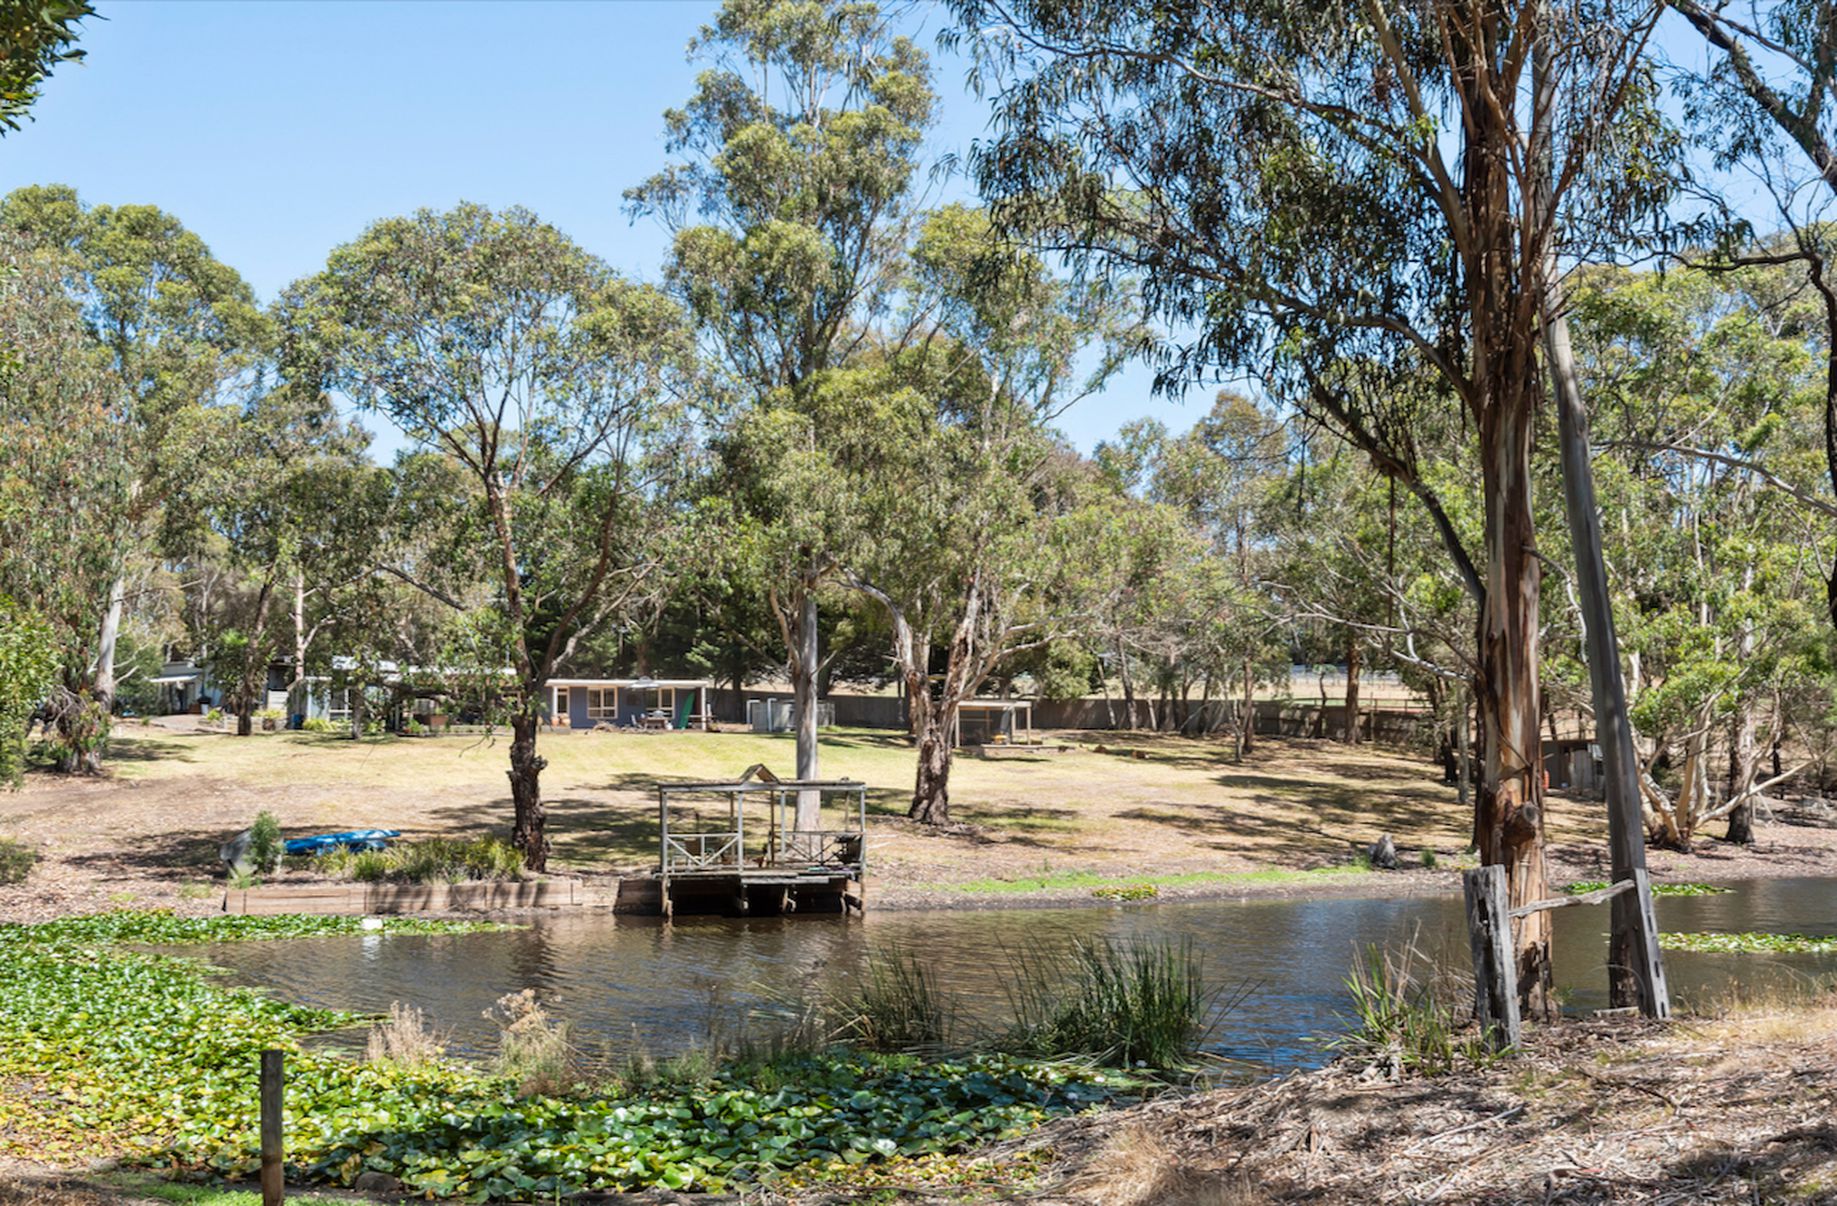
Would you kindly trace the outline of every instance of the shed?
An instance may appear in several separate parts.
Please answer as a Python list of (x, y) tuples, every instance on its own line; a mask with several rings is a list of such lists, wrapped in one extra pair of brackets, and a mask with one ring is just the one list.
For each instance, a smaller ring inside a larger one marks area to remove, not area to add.
[(959, 748), (969, 745), (1002, 744), (1031, 744), (1035, 741), (1032, 724), (1032, 703), (1028, 700), (967, 700), (959, 704), (952, 744)]
[(624, 728), (675, 731), (710, 728), (710, 679), (659, 679), (646, 677), (622, 679), (584, 678), (551, 679), (548, 684), (550, 725), (565, 729), (591, 729), (603, 724)]

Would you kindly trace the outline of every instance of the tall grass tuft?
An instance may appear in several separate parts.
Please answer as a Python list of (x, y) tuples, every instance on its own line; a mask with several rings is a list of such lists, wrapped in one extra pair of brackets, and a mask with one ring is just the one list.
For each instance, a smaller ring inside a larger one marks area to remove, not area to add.
[(834, 1039), (861, 1049), (883, 1052), (911, 1051), (941, 1048), (947, 1043), (952, 1026), (952, 1011), (947, 994), (941, 989), (936, 972), (914, 955), (897, 954), (871, 959), (865, 979), (851, 992), (828, 997), (824, 1010)]
[(1126, 944), (1102, 940), (1080, 940), (1068, 950), (1034, 948), (1019, 954), (1009, 995), (1015, 1022), (997, 1045), (1016, 1053), (1042, 1057), (1085, 1056), (1112, 1065), (1172, 1069), (1187, 1065), (1208, 1032), (1218, 992), (1205, 987), (1202, 955), (1190, 940), (1158, 940)]
[(492, 1069), (498, 1074), (516, 1081), (522, 1096), (558, 1094), (570, 1084), (572, 1055), (567, 1024), (550, 1016), (541, 1006), (533, 988), (502, 996), (493, 1008), (482, 1015), (499, 1027), (499, 1053)]
[(1483, 1034), (1463, 1020), (1463, 1000), (1471, 1001), (1471, 984), (1464, 993), (1460, 977), (1437, 968), (1433, 960), (1413, 940), (1396, 951), (1369, 944), (1344, 981), (1352, 1002), (1348, 1031), (1325, 1042), (1334, 1053), (1385, 1069), (1393, 1080), (1406, 1070), (1424, 1076), (1446, 1075), (1464, 1066), (1483, 1066), (1496, 1058)]
[(425, 1067), (437, 1063), (445, 1053), (445, 1042), (442, 1036), (429, 1025), (420, 1009), (397, 1002), (392, 1004), (388, 1020), (373, 1027), (368, 1036), (366, 1054), (369, 1061), (391, 1063), (406, 1067)]

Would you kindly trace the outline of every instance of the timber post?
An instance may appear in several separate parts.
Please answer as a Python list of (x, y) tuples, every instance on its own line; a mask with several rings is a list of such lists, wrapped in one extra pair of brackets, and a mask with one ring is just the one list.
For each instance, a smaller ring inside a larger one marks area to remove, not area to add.
[(283, 1051), (270, 1049), (260, 1052), (260, 1183), (263, 1206), (281, 1206), (284, 1197), (283, 1140), (283, 1084), (284, 1074)]
[(1505, 867), (1492, 865), (1465, 872), (1463, 880), (1467, 920), (1474, 964), (1475, 986), (1475, 1016), (1493, 1049), (1499, 1052), (1518, 1045), (1521, 1031), (1515, 963)]

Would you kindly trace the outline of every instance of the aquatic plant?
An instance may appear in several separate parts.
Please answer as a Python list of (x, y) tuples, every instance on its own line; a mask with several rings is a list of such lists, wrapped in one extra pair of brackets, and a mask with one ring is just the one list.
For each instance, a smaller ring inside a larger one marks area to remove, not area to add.
[[(1695, 897), (1730, 893), (1733, 889), (1723, 886), (1697, 882), (1670, 882), (1652, 884), (1653, 896), (1686, 897)], [(1566, 886), (1565, 893), (1579, 895), (1603, 889), (1609, 886), (1605, 881), (1591, 881), (1575, 881)]]
[(1117, 902), (1137, 901), (1158, 898), (1158, 889), (1155, 884), (1145, 882), (1101, 887), (1094, 889), (1091, 894), (1094, 898)]
[(1664, 948), (1691, 952), (1714, 953), (1803, 954), (1837, 954), (1837, 936), (1812, 936), (1796, 933), (1781, 934), (1757, 932), (1724, 933), (1706, 932), (1660, 932), (1660, 945)]
[(1210, 1028), (1210, 1016), (1220, 993), (1205, 986), (1202, 955), (1190, 940), (1163, 939), (1124, 944), (1105, 940), (1080, 940), (1068, 948), (1034, 947), (1022, 951), (1014, 958), (1014, 975), (1008, 992), (1014, 1023), (995, 1043), (1003, 1050), (1039, 1057), (1081, 1056), (1112, 1065), (1175, 1069), (1189, 1061)]
[(1326, 1038), (1322, 1044), (1337, 1055), (1383, 1068), (1394, 1079), (1406, 1070), (1425, 1076), (1447, 1075), (1464, 1066), (1483, 1066), (1496, 1057), (1477, 1028), (1466, 1024), (1461, 1002), (1472, 1000), (1470, 987), (1464, 994), (1460, 977), (1442, 970), (1413, 940), (1395, 950), (1368, 944), (1344, 981), (1352, 1005), (1344, 1033)]
[[(257, 1054), (270, 1046), (287, 1050), (287, 1144), (291, 1178), (349, 1186), (366, 1170), (399, 1178), (411, 1193), (432, 1197), (522, 1201), (651, 1187), (711, 1189), (768, 1180), (779, 1172), (959, 1150), (1104, 1100), (1116, 1092), (1095, 1073), (995, 1056), (924, 1062), (832, 1051), (789, 1059), (774, 1067), (771, 1088), (758, 1088), (745, 1072), (724, 1069), (711, 1082), (690, 1087), (663, 1083), (646, 1092), (518, 1096), (516, 1082), (445, 1060), (414, 1067), (356, 1061), (300, 1045), (305, 1036), (362, 1021), (351, 1015), (297, 1006), (227, 984), (196, 964), (126, 948), (123, 942), (205, 942), (360, 932), (360, 919), (325, 917), (180, 918), (138, 912), (0, 929), (0, 1130), (10, 1146), (58, 1163), (109, 1154), (183, 1175), (249, 1176), (257, 1169)], [(467, 927), (387, 918), (384, 932), (433, 932)]]
[(953, 1011), (932, 967), (913, 955), (897, 953), (871, 959), (864, 979), (851, 992), (827, 997), (823, 1006), (833, 1037), (866, 1050), (889, 1052), (941, 1047), (948, 1041)]

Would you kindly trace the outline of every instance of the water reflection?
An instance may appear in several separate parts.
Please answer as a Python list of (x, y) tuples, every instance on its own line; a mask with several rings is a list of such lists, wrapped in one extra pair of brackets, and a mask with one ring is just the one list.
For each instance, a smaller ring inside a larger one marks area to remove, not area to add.
[[(1317, 1062), (1321, 1052), (1306, 1037), (1332, 1031), (1345, 1004), (1342, 981), (1358, 947), (1411, 940), (1459, 967), (1468, 956), (1459, 900), (1436, 897), (1386, 900), (1246, 901), (1098, 908), (882, 913), (854, 922), (828, 918), (680, 918), (670, 927), (655, 919), (601, 916), (546, 921), (515, 932), (461, 936), (337, 938), (190, 948), (191, 952), (285, 998), (321, 1006), (382, 1013), (397, 1000), (418, 1007), (451, 1034), (453, 1049), (470, 1055), (487, 1051), (495, 1033), (483, 1014), (503, 994), (531, 987), (574, 1028), (577, 1043), (589, 1051), (623, 1051), (638, 1043), (659, 1054), (680, 1048), (751, 1015), (782, 1013), (824, 986), (840, 988), (860, 978), (873, 952), (910, 951), (930, 964), (972, 1020), (1004, 1017), (1015, 952), (1032, 944), (1064, 945), (1079, 936), (1189, 938), (1206, 954), (1208, 978), (1231, 989), (1249, 983), (1254, 989), (1216, 1032), (1214, 1049), (1222, 1055), (1284, 1067)], [(1732, 894), (1658, 900), (1661, 927), (1674, 930), (1837, 932), (1832, 880), (1784, 879), (1735, 883)], [(1833, 957), (1670, 954), (1667, 962), (1674, 995), (1685, 1000), (1726, 989), (1737, 976), (1747, 987), (1787, 983), (1837, 971)], [(1556, 980), (1574, 1007), (1605, 1005), (1605, 908), (1558, 911)]]

